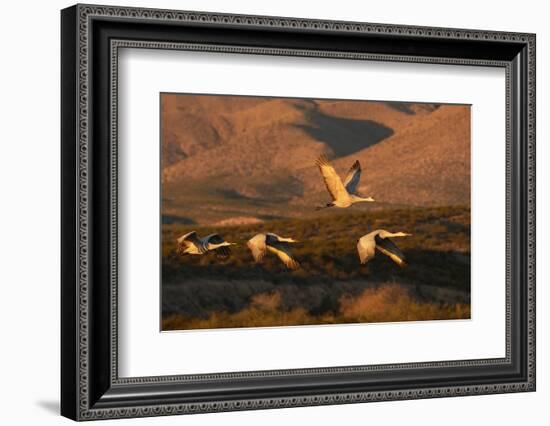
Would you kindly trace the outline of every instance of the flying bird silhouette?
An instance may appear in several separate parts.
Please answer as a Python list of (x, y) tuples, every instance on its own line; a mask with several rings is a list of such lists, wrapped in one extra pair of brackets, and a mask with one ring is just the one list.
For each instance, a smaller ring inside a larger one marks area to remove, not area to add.
[(346, 176), (343, 183), (333, 167), (329, 162), (325, 155), (321, 155), (316, 161), (321, 173), (328, 191), (331, 196), (333, 201), (323, 206), (317, 208), (317, 210), (330, 207), (335, 207), (346, 208), (356, 203), (363, 202), (371, 202), (376, 201), (371, 197), (362, 197), (356, 194), (361, 175), (361, 167), (359, 161), (355, 161)]
[(377, 250), (388, 256), (397, 264), (402, 267), (406, 266), (405, 256), (402, 252), (389, 238), (411, 236), (412, 234), (402, 232), (392, 233), (386, 230), (380, 229), (369, 233), (360, 238), (357, 243), (357, 248), (361, 264), (365, 264), (374, 257)]
[(291, 238), (285, 238), (273, 233), (260, 233), (251, 238), (247, 243), (247, 245), (251, 251), (254, 259), (257, 263), (261, 262), (268, 251), (276, 254), (286, 267), (292, 270), (296, 270), (300, 267), (299, 263), (293, 258), (290, 249), (290, 244), (299, 242)]
[(195, 230), (188, 233), (177, 238), (177, 253), (183, 255), (202, 255), (212, 251), (215, 252), (216, 256), (223, 259), (229, 257), (231, 253), (229, 246), (237, 244), (234, 243), (226, 242), (220, 235), (216, 233), (208, 235), (202, 238), (199, 238)]

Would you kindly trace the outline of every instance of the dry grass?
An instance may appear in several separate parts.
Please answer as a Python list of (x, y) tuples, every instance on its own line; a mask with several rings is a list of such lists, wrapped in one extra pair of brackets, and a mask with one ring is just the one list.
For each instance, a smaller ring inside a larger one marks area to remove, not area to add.
[(344, 296), (340, 302), (340, 310), (343, 322), (386, 322), (449, 319), (461, 319), (470, 318), (470, 306), (463, 304), (442, 304), (416, 301), (402, 286), (395, 284), (389, 284), (376, 289), (367, 289), (358, 297)]
[[(215, 328), (362, 322), (399, 321), (430, 319), (465, 318), (469, 316), (470, 292), (470, 208), (455, 206), (348, 213), (310, 219), (290, 219), (219, 228), (184, 225), (163, 225), (162, 301), (163, 329)], [(360, 236), (376, 228), (412, 232), (413, 236), (396, 241), (407, 257), (409, 267), (399, 268), (388, 258), (379, 254), (366, 265), (360, 265), (356, 250), (356, 240)], [(270, 231), (298, 239), (294, 252), (301, 265), (298, 271), (288, 271), (275, 256), (267, 256), (261, 265), (255, 265), (245, 242), (258, 232)], [(221, 261), (212, 255), (183, 257), (175, 255), (175, 237), (194, 229), (201, 235), (220, 231), (226, 240), (238, 243), (227, 260)]]
[(365, 290), (357, 297), (346, 294), (341, 297), (338, 311), (316, 315), (310, 313), (304, 308), (294, 308), (286, 311), (282, 305), (282, 297), (279, 291), (258, 294), (252, 297), (249, 305), (237, 313), (219, 312), (214, 312), (204, 319), (177, 314), (173, 314), (163, 319), (162, 330), (229, 328), (326, 324), (363, 323), (455, 319), (470, 319), (470, 306), (463, 304), (443, 304), (415, 301), (403, 286), (396, 284), (386, 284), (378, 288)]
[[(320, 216), (313, 219), (291, 219), (271, 221), (265, 223), (223, 227), (199, 227), (195, 225), (163, 225), (162, 246), (163, 284), (174, 284), (193, 279), (223, 277), (227, 279), (266, 279), (277, 282), (286, 281), (315, 284), (320, 281), (374, 278), (377, 282), (389, 281), (399, 277), (406, 277), (408, 282), (449, 287), (469, 291), (470, 212), (468, 207), (455, 206), (451, 207), (397, 209), (355, 213), (344, 212), (340, 215)], [(410, 267), (396, 272), (395, 264), (380, 254), (364, 268), (360, 266), (356, 249), (357, 239), (368, 232), (380, 228), (396, 231), (411, 232), (413, 236), (396, 241), (405, 253)], [(246, 241), (259, 232), (274, 232), (284, 236), (291, 236), (301, 242), (292, 248), (302, 269), (291, 273), (284, 268), (275, 256), (266, 256), (261, 267), (255, 266), (249, 250), (246, 246)], [(195, 229), (201, 235), (218, 232), (228, 241), (237, 243), (230, 258), (222, 262), (214, 256), (196, 256), (180, 257), (175, 255), (177, 236)]]

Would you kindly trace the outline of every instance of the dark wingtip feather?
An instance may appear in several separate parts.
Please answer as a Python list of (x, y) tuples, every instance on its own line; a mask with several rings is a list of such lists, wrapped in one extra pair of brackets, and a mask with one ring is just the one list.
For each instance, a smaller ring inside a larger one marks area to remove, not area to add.
[(323, 154), (319, 156), (316, 161), (315, 160), (316, 165), (320, 167), (324, 165), (329, 165), (329, 161), (326, 155), (324, 154)]
[(299, 269), (300, 267), (300, 266), (299, 262), (292, 259), (286, 266), (290, 269), (294, 271)]
[(224, 260), (228, 258), (231, 254), (231, 250), (227, 247), (222, 247), (215, 250), (216, 256), (219, 259)]

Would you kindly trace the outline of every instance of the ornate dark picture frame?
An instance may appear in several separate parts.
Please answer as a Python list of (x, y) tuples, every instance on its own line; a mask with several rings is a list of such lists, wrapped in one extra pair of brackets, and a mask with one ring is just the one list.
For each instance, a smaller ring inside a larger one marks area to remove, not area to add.
[[(61, 12), (62, 88), (62, 269), (61, 414), (75, 420), (147, 416), (253, 409), (527, 391), (535, 391), (535, 35), (528, 34), (284, 18), (83, 5), (76, 5)], [(117, 55), (120, 47), (191, 50), (369, 60), (500, 67), (506, 70), (506, 197), (506, 354), (505, 358), (421, 363), (354, 366), (329, 366), (325, 368), (172, 376), (123, 378), (118, 377), (117, 338)]]

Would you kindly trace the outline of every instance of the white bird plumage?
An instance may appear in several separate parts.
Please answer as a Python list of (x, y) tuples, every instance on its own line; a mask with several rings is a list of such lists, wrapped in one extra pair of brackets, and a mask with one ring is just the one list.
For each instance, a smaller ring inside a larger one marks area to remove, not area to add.
[(397, 264), (402, 267), (406, 265), (405, 257), (401, 250), (390, 240), (390, 238), (411, 236), (412, 234), (401, 232), (392, 233), (384, 229), (380, 229), (369, 233), (360, 238), (357, 243), (357, 248), (361, 264), (364, 264), (374, 257), (376, 250), (378, 250), (389, 257)]
[(271, 252), (277, 255), (287, 268), (294, 270), (298, 269), (300, 266), (298, 262), (293, 258), (290, 249), (289, 244), (299, 242), (291, 238), (282, 237), (273, 233), (259, 233), (250, 239), (247, 244), (252, 253), (254, 260), (258, 263), (262, 261), (267, 251)]
[(196, 231), (192, 231), (177, 238), (177, 252), (182, 255), (190, 254), (191, 255), (202, 255), (212, 251), (214, 251), (218, 257), (225, 258), (229, 257), (230, 253), (229, 246), (236, 245), (235, 243), (227, 242), (217, 233), (211, 234), (201, 238), (197, 235)]
[(355, 161), (346, 176), (343, 183), (334, 168), (330, 163), (325, 155), (321, 155), (315, 162), (319, 168), (325, 183), (327, 189), (333, 200), (332, 202), (328, 203), (324, 206), (316, 208), (319, 210), (323, 208), (334, 207), (346, 208), (356, 203), (363, 202), (371, 202), (376, 201), (371, 197), (362, 197), (356, 194), (361, 175), (361, 167), (359, 161)]

